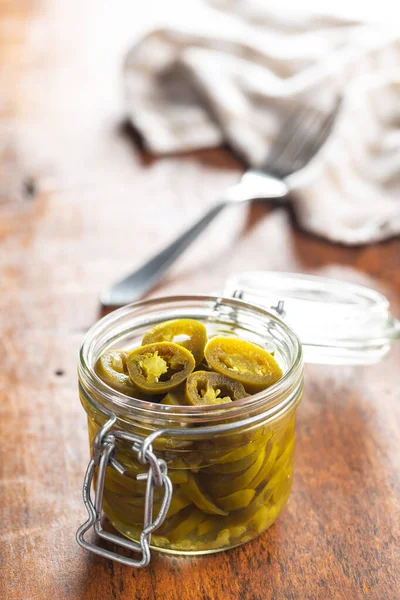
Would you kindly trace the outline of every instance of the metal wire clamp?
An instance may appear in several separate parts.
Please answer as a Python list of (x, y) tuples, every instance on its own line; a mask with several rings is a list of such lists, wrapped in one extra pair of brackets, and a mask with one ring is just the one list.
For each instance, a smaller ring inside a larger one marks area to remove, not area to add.
[[(153, 451), (151, 442), (155, 435), (144, 438), (118, 430), (111, 430), (117, 419), (113, 414), (109, 419), (99, 430), (93, 442), (93, 456), (88, 465), (83, 484), (83, 500), (89, 516), (88, 520), (79, 528), (76, 534), (76, 540), (81, 547), (105, 558), (111, 559), (126, 565), (142, 569), (150, 563), (150, 546), (151, 534), (162, 525), (166, 517), (172, 497), (172, 484), (167, 472), (167, 466), (164, 460), (157, 458)], [(148, 472), (137, 475), (136, 479), (146, 481), (146, 489), (144, 503), (144, 523), (139, 543), (135, 542), (114, 534), (103, 531), (101, 523), (101, 517), (106, 470), (109, 465), (121, 474), (125, 472), (124, 467), (116, 460), (117, 450), (116, 443), (118, 439), (132, 444), (132, 449), (137, 455), (140, 463), (149, 465)], [(86, 541), (83, 535), (93, 527), (99, 537), (142, 555), (140, 559), (130, 558)], [(164, 495), (158, 515), (153, 520), (153, 499), (154, 487), (164, 487)], [(94, 501), (91, 497), (91, 485), (97, 468), (97, 478)]]

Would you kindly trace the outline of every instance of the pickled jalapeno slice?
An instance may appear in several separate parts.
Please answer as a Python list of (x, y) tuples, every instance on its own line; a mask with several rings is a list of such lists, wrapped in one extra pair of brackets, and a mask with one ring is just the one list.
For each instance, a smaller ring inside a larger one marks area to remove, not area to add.
[(195, 361), (192, 354), (185, 348), (174, 343), (166, 342), (160, 342), (145, 345), (135, 349), (128, 354), (126, 358), (126, 363), (130, 379), (140, 390), (146, 394), (161, 394), (169, 391), (180, 385), (188, 376), (193, 370), (195, 366)]
[(126, 363), (126, 359), (128, 352), (124, 351), (113, 350), (104, 352), (97, 361), (95, 367), (96, 374), (109, 386), (127, 395), (131, 396), (140, 395), (138, 388), (134, 385), (129, 376)]
[[(167, 518), (169, 518), (177, 513), (191, 504), (191, 501), (184, 496), (182, 496), (179, 492), (175, 492), (172, 497), (169, 509), (168, 508)], [(160, 508), (161, 508), (161, 504), (154, 506), (155, 511), (159, 512)]]
[(187, 482), (182, 483), (181, 488), (184, 495), (188, 498), (201, 510), (205, 513), (223, 515), (229, 514), (215, 504), (210, 496), (204, 491), (200, 487), (194, 475), (190, 473)]
[(222, 404), (248, 396), (242, 384), (218, 373), (203, 371), (196, 371), (187, 377), (186, 388), (186, 399), (188, 404), (195, 405), (203, 405)]
[(170, 391), (164, 397), (161, 401), (160, 404), (177, 406), (182, 405), (187, 405), (185, 394), (186, 391), (185, 382), (177, 387)]
[(256, 393), (262, 391), (276, 382), (282, 377), (282, 371), (274, 357), (264, 349), (248, 341), (225, 337), (216, 336), (208, 341), (205, 350), (205, 358), (213, 370), (241, 383), (249, 393)]
[(194, 507), (186, 515), (186, 512), (183, 518), (182, 518), (168, 535), (169, 540), (173, 543), (179, 542), (183, 539), (194, 530), (198, 527), (199, 524), (207, 518), (205, 514), (200, 510)]
[(245, 489), (233, 493), (229, 495), (218, 499), (218, 502), (221, 507), (227, 511), (232, 511), (241, 509), (247, 507), (253, 499), (256, 493), (254, 489)]
[(142, 342), (143, 345), (159, 342), (173, 342), (189, 350), (193, 355), (197, 365), (203, 360), (204, 354), (204, 350), (207, 340), (207, 332), (205, 327), (201, 322), (191, 319), (177, 319), (158, 324), (151, 330), (144, 335)]

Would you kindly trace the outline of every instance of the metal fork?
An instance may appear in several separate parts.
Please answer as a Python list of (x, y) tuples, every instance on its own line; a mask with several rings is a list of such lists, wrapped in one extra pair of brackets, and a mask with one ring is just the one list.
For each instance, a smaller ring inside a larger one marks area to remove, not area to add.
[(330, 131), (340, 102), (336, 102), (333, 111), (324, 116), (314, 108), (308, 107), (297, 113), (292, 114), (284, 124), (264, 163), (259, 168), (247, 170), (236, 184), (226, 190), (217, 203), (205, 214), (171, 243), (137, 270), (114, 284), (101, 295), (101, 301), (104, 307), (115, 307), (124, 305), (139, 299), (148, 292), (160, 281), (167, 271), (183, 252), (216, 217), (226, 207), (258, 200), (271, 200), (286, 197), (290, 190), (286, 178), (306, 165), (321, 147)]

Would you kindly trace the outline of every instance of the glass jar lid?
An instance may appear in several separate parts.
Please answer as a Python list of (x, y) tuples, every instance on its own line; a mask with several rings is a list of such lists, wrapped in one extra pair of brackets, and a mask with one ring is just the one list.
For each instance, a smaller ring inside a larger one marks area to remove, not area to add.
[(252, 271), (238, 274), (228, 279), (225, 288), (225, 295), (275, 311), (295, 332), (302, 342), (305, 362), (314, 363), (339, 364), (370, 364), (380, 361), (388, 352), (394, 339), (400, 338), (400, 321), (392, 316), (388, 299), (381, 294), (369, 288), (329, 278), (280, 272)]

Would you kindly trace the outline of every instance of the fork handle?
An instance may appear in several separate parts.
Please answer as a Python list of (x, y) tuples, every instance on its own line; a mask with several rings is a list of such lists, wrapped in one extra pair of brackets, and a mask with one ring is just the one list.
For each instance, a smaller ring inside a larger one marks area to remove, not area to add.
[(226, 201), (221, 201), (210, 209), (190, 227), (185, 231), (170, 244), (134, 272), (114, 285), (102, 295), (101, 299), (103, 306), (121, 306), (139, 299), (160, 281), (168, 269), (184, 251), (216, 217), (227, 205)]

